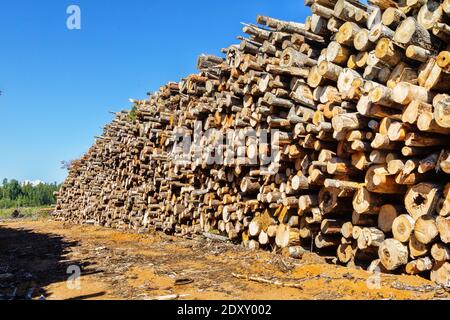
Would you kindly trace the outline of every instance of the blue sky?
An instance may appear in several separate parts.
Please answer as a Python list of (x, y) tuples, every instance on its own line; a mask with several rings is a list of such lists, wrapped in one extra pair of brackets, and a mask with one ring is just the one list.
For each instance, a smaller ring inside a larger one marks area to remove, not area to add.
[[(220, 49), (236, 42), (235, 37), (242, 33), (240, 22), (254, 22), (257, 14), (264, 14), (283, 19), (302, 22), (309, 13), (302, 0), (232, 0), (222, 1), (200, 0), (193, 1), (105, 0), (66, 1), (62, 0), (2, 0), (0, 7), (0, 90), (4, 92), (0, 99), (0, 179), (38, 180), (63, 182), (67, 173), (59, 167), (61, 161), (79, 158), (94, 143), (94, 136), (101, 134), (103, 126), (112, 119), (108, 111), (118, 111), (129, 107), (128, 98), (145, 98), (148, 91), (154, 91), (169, 81), (176, 81), (190, 73), (195, 72), (196, 58), (203, 53), (220, 54)], [(72, 4), (81, 6), (82, 30), (68, 30), (66, 26), (66, 8)]]

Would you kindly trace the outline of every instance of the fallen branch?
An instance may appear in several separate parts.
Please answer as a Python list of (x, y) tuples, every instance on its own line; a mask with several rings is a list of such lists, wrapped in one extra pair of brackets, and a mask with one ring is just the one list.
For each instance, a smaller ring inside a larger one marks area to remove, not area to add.
[(229, 238), (227, 237), (222, 236), (209, 233), (205, 233), (207, 232), (203, 233), (203, 236), (208, 239), (220, 241), (227, 242), (229, 242)]
[(436, 291), (442, 287), (427, 285), (418, 287), (416, 286), (412, 286), (406, 285), (402, 283), (397, 282), (393, 282), (395, 283), (392, 283), (391, 287), (395, 289), (409, 291), (421, 292), (423, 293)]
[(284, 287), (296, 288), (297, 289), (303, 290), (302, 286), (296, 283), (286, 283), (276, 279), (267, 279), (257, 276), (248, 276), (232, 273), (233, 277), (244, 280), (250, 281), (267, 284)]
[(173, 295), (159, 296), (145, 299), (145, 300), (156, 301), (165, 301), (176, 300), (180, 298), (184, 298), (190, 296), (190, 294), (175, 294)]

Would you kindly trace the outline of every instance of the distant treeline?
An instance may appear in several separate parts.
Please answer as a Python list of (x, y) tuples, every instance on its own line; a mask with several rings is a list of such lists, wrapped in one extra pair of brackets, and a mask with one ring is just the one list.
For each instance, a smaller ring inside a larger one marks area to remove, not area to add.
[(43, 183), (34, 186), (31, 184), (22, 184), (16, 180), (10, 180), (4, 179), (0, 188), (0, 209), (7, 209), (17, 207), (34, 207), (45, 206), (54, 204), (56, 200), (53, 193), (59, 189), (59, 185), (56, 183), (51, 184)]

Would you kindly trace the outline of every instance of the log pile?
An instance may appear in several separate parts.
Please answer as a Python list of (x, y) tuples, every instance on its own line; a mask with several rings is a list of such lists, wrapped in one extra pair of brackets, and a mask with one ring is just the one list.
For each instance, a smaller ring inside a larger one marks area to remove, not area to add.
[(76, 223), (90, 223), (114, 228), (155, 229), (182, 236), (205, 233), (224, 237), (253, 249), (283, 250), (297, 257), (310, 250), (335, 257), (340, 264), (364, 266), (371, 270), (379, 268), (384, 272), (401, 272), (429, 277), (440, 285), (450, 285), (450, 54), (450, 1), (371, 0), (367, 6), (356, 0), (305, 0), (312, 12), (305, 23), (289, 22), (259, 15), (256, 24), (244, 24), (243, 31), (248, 37), (237, 37), (241, 42), (222, 50), (225, 58), (202, 55), (198, 61), (199, 72), (176, 83), (169, 83), (144, 101), (133, 101), (133, 110), (119, 112), (83, 158), (73, 163), (68, 177), (58, 194), (56, 218)]

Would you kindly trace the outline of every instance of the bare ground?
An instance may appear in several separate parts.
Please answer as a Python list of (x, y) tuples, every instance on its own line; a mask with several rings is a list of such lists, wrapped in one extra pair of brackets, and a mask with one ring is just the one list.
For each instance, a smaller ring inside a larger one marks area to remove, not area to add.
[[(197, 238), (190, 240), (167, 236), (159, 233), (147, 234), (136, 234), (89, 226), (77, 226), (44, 220), (0, 221), (0, 298), (24, 298), (28, 296), (50, 300), (73, 299), (117, 299), (138, 300), (170, 295), (187, 295), (179, 299), (198, 300), (228, 300), (239, 299), (252, 300), (271, 299), (276, 300), (387, 299), (449, 299), (450, 295), (429, 281), (419, 277), (392, 275), (381, 275), (381, 287), (375, 289), (367, 283), (368, 278), (378, 280), (366, 271), (327, 264), (323, 259), (313, 254), (305, 256), (301, 261), (262, 251), (253, 252), (231, 244)], [(82, 271), (79, 288), (69, 290), (67, 269), (71, 266), (80, 266)], [(233, 274), (259, 277), (263, 279), (278, 281), (282, 284), (294, 284), (300, 288), (285, 287), (236, 278)]]

